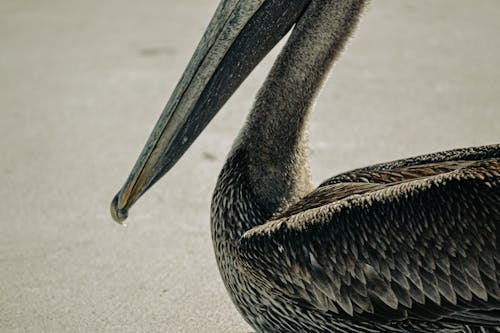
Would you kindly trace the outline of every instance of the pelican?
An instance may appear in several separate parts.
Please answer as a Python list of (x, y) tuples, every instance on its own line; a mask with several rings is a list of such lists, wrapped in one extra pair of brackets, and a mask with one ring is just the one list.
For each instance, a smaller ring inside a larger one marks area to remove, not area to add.
[(117, 222), (125, 221), (131, 206), (172, 167), (261, 59), (291, 30), (290, 35), (268, 76), (218, 178), (211, 205), (211, 232), (218, 268), (231, 299), (245, 320), (258, 332), (496, 332), (500, 324), (500, 144), (446, 151), (374, 165), (343, 173), (325, 181), (316, 189), (312, 187), (308, 158), (307, 119), (315, 99), (329, 71), (355, 27), (366, 4), (364, 0), (222, 0), (204, 35), (127, 180), (111, 203), (111, 214)]

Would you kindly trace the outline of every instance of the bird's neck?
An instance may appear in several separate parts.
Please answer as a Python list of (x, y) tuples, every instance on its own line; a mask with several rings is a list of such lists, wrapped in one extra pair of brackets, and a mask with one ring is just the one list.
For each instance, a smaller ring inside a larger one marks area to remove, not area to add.
[(313, 0), (297, 24), (285, 46), (274, 65), (265, 83), (259, 92), (255, 103), (240, 137), (239, 147), (244, 147), (248, 154), (248, 177), (257, 201), (266, 206), (266, 210), (275, 211), (297, 200), (312, 189), (308, 158), (307, 131), (307, 119), (314, 102), (335, 59), (342, 49), (347, 39), (354, 28), (365, 0)]
[[(224, 282), (234, 302), (245, 318), (256, 318), (262, 314), (250, 314), (251, 311), (262, 311), (259, 294), (245, 272), (236, 263), (238, 259), (238, 242), (244, 232), (265, 221), (278, 210), (297, 200), (312, 189), (308, 159), (306, 123), (309, 112), (335, 57), (340, 51), (354, 26), (364, 0), (313, 0), (294, 29), (285, 47), (272, 69), (266, 82), (259, 93), (253, 109), (218, 179), (212, 202), (211, 215), (211, 230), (217, 262)], [(257, 297), (247, 297), (250, 289), (256, 293)]]

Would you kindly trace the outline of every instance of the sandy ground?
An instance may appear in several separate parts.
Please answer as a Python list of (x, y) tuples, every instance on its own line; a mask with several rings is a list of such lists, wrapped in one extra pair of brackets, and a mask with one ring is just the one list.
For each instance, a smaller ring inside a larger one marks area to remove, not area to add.
[[(123, 183), (170, 93), (179, 78), (216, 5), (216, 0), (182, 0), (35, 1), (1, 0), (0, 5), (0, 130), (1, 134), (0, 195), (0, 332), (251, 332), (232, 305), (218, 276), (209, 233), (209, 201), (218, 171), (276, 52), (272, 53), (238, 91), (175, 168), (133, 208), (127, 229), (113, 223), (108, 213), (109, 201)], [(325, 87), (311, 121), (312, 164), (315, 182), (351, 168), (437, 150), (500, 142), (500, 19), (500, 3), (496, 0), (374, 0), (357, 33)]]

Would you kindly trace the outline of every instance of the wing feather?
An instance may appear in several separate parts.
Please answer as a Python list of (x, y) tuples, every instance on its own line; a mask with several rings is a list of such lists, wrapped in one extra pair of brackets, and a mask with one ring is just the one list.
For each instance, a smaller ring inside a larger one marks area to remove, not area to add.
[[(478, 324), (482, 317), (487, 325), (500, 325), (500, 318), (488, 313), (500, 310), (500, 256), (499, 252), (500, 198), (500, 158), (491, 158), (477, 161), (469, 160), (436, 162), (424, 165), (397, 166), (389, 170), (362, 170), (332, 178), (310, 194), (263, 225), (253, 228), (242, 236), (238, 249), (242, 265), (261, 283), (274, 292), (280, 292), (318, 309), (366, 319), (376, 318), (382, 321), (400, 321), (414, 318)], [(276, 283), (281, 275), (288, 277)]]

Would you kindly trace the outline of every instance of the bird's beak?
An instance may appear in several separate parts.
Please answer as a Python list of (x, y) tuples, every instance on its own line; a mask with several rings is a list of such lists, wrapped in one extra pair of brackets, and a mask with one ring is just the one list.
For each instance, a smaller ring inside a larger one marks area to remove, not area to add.
[(111, 214), (116, 221), (121, 223), (126, 219), (129, 209), (137, 199), (173, 166), (257, 64), (283, 37), (299, 19), (310, 0), (223, 0), (219, 5), (209, 25), (192, 58), (168, 102), (126, 182), (122, 188), (114, 198), (111, 205)]

